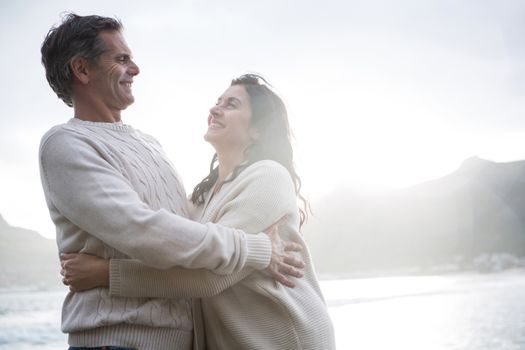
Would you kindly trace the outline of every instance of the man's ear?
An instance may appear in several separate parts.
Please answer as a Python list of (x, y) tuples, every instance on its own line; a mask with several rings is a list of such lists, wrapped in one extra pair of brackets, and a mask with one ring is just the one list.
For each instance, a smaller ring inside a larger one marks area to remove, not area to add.
[(89, 65), (88, 61), (84, 58), (76, 58), (71, 61), (70, 66), (71, 71), (73, 76), (76, 80), (82, 84), (87, 84), (89, 81)]

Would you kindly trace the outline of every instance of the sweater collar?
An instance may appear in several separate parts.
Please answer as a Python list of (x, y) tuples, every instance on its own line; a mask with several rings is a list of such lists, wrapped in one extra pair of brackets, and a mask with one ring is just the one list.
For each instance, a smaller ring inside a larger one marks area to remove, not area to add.
[(87, 121), (76, 118), (71, 118), (68, 122), (68, 124), (78, 125), (91, 126), (98, 127), (106, 129), (113, 130), (121, 132), (133, 132), (134, 130), (132, 126), (124, 124), (122, 121), (118, 122), (111, 123), (107, 122), (99, 122)]

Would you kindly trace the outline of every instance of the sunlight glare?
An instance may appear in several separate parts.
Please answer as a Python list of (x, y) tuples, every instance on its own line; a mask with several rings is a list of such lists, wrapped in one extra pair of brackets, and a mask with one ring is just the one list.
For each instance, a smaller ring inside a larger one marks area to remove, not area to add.
[[(324, 281), (322, 285), (325, 296), (329, 300), (330, 314), (336, 328), (337, 349), (354, 349), (371, 350), (388, 348), (414, 350), (424, 349), (435, 350), (445, 350), (443, 340), (447, 329), (456, 317), (455, 305), (447, 295), (440, 296), (443, 291), (449, 291), (460, 290), (464, 287), (454, 278), (439, 276), (392, 277), (348, 280), (344, 281), (345, 288), (341, 288), (341, 281)], [(433, 303), (428, 303), (427, 296), (432, 296)]]
[[(460, 165), (466, 154), (471, 154), (470, 143), (456, 131), (442, 124), (439, 117), (424, 111), (423, 101), (411, 104), (409, 109), (401, 102), (409, 99), (409, 92), (388, 95), (386, 91), (380, 96), (356, 92), (355, 100), (347, 101), (340, 91), (332, 89), (328, 94), (333, 102), (330, 106), (315, 105), (315, 98), (307, 108), (295, 106), (294, 117), (292, 122), (298, 141), (298, 166), (304, 179), (305, 190), (309, 190), (314, 197), (326, 194), (340, 184), (355, 186), (390, 188), (410, 186), (445, 175), (453, 171)], [(384, 101), (380, 105), (377, 101)]]

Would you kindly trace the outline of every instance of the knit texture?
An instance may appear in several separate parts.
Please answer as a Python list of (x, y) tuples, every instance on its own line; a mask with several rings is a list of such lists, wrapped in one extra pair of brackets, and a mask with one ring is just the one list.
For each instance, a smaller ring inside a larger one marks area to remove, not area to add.
[[(271, 253), (271, 245), (267, 237), (261, 234), (255, 239), (241, 231), (211, 224), (199, 224), (183, 217), (188, 215), (185, 192), (178, 175), (155, 139), (129, 126), (118, 123), (97, 123), (72, 119), (68, 123), (54, 127), (43, 137), (40, 149), (40, 168), (44, 193), (51, 217), (56, 226), (59, 252), (82, 252), (106, 258), (134, 258), (156, 268), (164, 268), (179, 265), (191, 268), (207, 268), (223, 274), (238, 271), (245, 266), (260, 268), (267, 266)], [(183, 349), (191, 347), (192, 329), (191, 304), (189, 299), (112, 298), (106, 289), (95, 289), (80, 293), (69, 293), (64, 302), (62, 322), (63, 331), (70, 334), (69, 344), (76, 346), (93, 346), (114, 345), (145, 349)]]
[[(296, 287), (292, 289), (284, 287), (263, 274), (248, 268), (227, 276), (218, 275), (206, 270), (189, 270), (182, 268), (159, 270), (152, 269), (137, 261), (114, 259), (110, 262), (111, 290), (111, 295), (146, 297), (198, 297), (203, 299), (195, 299), (195, 310), (203, 309), (194, 315), (197, 334), (205, 332), (207, 349), (288, 349), (292, 350), (303, 349), (335, 349), (333, 328), (314, 270), (313, 264), (306, 244), (298, 231), (299, 223), (298, 209), (293, 184), (286, 169), (274, 161), (260, 161), (247, 168), (232, 182), (225, 184), (212, 198), (208, 195), (204, 205), (195, 208), (193, 218), (203, 222), (212, 221), (228, 226), (240, 228), (249, 233), (259, 232), (284, 217), (279, 231), (283, 238), (297, 242), (303, 246), (302, 257), (307, 265), (304, 278), (296, 279)], [(203, 339), (198, 339), (200, 345)]]

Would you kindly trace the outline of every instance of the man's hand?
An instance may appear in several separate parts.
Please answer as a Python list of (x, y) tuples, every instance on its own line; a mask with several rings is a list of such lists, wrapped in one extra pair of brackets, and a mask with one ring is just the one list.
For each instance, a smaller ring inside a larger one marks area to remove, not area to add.
[(71, 291), (78, 292), (99, 287), (109, 287), (109, 261), (92, 255), (71, 253), (67, 254), (65, 253), (61, 255), (61, 274), (63, 277), (62, 282), (69, 287)]
[(291, 288), (295, 287), (295, 283), (285, 275), (301, 278), (304, 274), (299, 270), (305, 267), (305, 264), (299, 256), (293, 252), (302, 251), (302, 246), (294, 242), (287, 241), (283, 241), (279, 235), (278, 231), (279, 221), (263, 231), (270, 237), (272, 244), (272, 256), (269, 266), (262, 271), (280, 283)]

